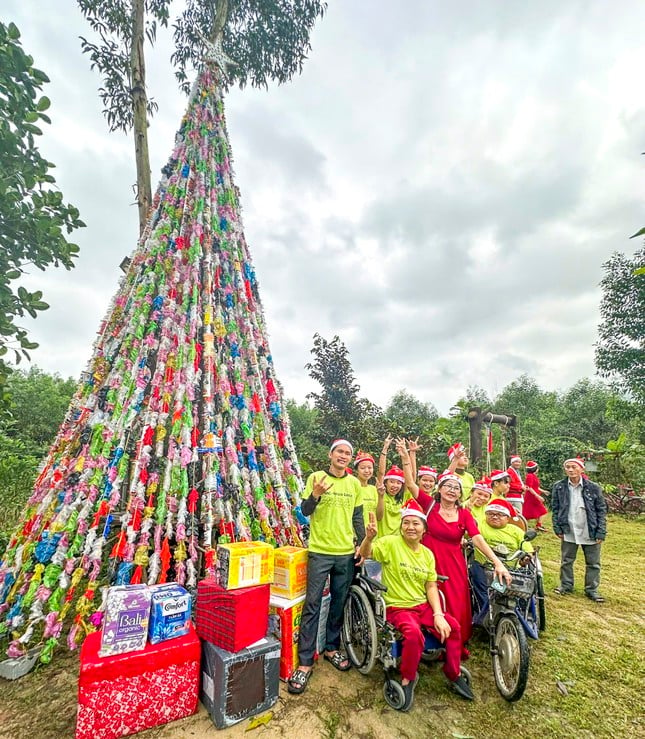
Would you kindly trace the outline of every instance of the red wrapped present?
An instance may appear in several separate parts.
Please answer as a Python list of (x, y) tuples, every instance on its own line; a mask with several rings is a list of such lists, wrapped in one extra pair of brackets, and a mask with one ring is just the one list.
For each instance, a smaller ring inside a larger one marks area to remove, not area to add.
[(149, 644), (142, 650), (102, 658), (98, 656), (101, 640), (101, 632), (95, 632), (87, 637), (81, 650), (76, 733), (76, 739), (110, 739), (126, 736), (188, 716), (196, 712), (198, 704), (200, 673), (200, 642), (192, 625), (189, 634), (153, 645)]
[(230, 652), (238, 652), (261, 639), (267, 634), (270, 591), (269, 584), (233, 590), (227, 590), (217, 584), (214, 579), (208, 578), (198, 583), (195, 618), (197, 632), (202, 639)]

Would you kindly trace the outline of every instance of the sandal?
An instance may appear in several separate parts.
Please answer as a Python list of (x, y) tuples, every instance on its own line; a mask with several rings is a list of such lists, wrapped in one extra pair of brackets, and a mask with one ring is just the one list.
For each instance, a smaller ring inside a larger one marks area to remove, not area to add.
[(288, 692), (292, 694), (299, 694), (303, 693), (312, 674), (313, 670), (305, 671), (297, 669), (288, 680), (287, 685)]
[(351, 668), (351, 664), (347, 656), (339, 651), (335, 651), (332, 655), (324, 654), (324, 659), (332, 664), (334, 668), (342, 672), (347, 671)]

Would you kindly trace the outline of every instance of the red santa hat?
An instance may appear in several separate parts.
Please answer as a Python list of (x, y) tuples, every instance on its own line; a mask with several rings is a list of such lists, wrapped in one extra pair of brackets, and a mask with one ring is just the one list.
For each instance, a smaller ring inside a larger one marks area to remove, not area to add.
[(334, 440), (331, 444), (330, 448), (330, 452), (340, 445), (347, 445), (349, 448), (352, 455), (353, 455), (353, 445), (347, 440), (340, 438)]
[(490, 486), (490, 481), (486, 478), (480, 480), (475, 482), (472, 489), (477, 489), (485, 492), (490, 495), (492, 495), (492, 490)]
[(447, 455), (450, 461), (452, 461), (456, 455), (460, 454), (465, 451), (464, 445), (458, 442), (450, 447), (447, 451)]
[(386, 473), (383, 479), (386, 480), (390, 479), (400, 481), (398, 482), (404, 483), (405, 479), (404, 475), (403, 470), (396, 466), (392, 466)]
[(517, 455), (512, 455), (509, 460), (511, 464), (516, 461), (522, 462), (521, 461), (521, 456)]
[(367, 461), (373, 464), (375, 463), (374, 459), (368, 452), (358, 451), (355, 461), (353, 463), (354, 467), (357, 467), (361, 463)]
[(432, 476), (437, 479), (438, 474), (436, 469), (428, 466), (422, 466), (418, 468), (417, 476), (419, 478), (427, 475)]
[(459, 476), (449, 472), (447, 472), (439, 476), (438, 483), (439, 487), (447, 481), (451, 480), (458, 482), (461, 489), (462, 485), (462, 482)]
[(534, 461), (530, 460), (526, 462), (526, 469), (529, 470), (537, 469), (538, 467), (538, 463)]
[(575, 458), (572, 458), (565, 460), (564, 465), (571, 463), (574, 463), (580, 466), (583, 471), (585, 468), (585, 462), (582, 458), (578, 457)]
[(496, 498), (491, 501), (485, 508), (485, 513), (494, 512), (501, 513), (512, 518), (516, 517), (516, 512), (512, 505), (505, 500)]
[(427, 517), (420, 506), (417, 501), (411, 498), (401, 507), (401, 519), (411, 516), (417, 517), (423, 520), (423, 521), (427, 521)]
[(491, 483), (500, 480), (504, 478), (508, 478), (510, 476), (506, 470), (498, 470), (496, 469), (491, 471), (490, 477)]

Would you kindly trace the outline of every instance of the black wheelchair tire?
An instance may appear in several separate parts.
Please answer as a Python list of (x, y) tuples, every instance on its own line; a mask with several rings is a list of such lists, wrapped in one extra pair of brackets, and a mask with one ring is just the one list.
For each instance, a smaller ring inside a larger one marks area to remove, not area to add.
[(357, 585), (352, 585), (344, 609), (342, 636), (347, 654), (353, 665), (358, 669), (361, 674), (369, 674), (374, 667), (378, 645), (377, 627), (373, 609), (365, 592)]
[[(528, 680), (530, 652), (526, 635), (516, 615), (508, 613), (501, 616), (495, 625), (493, 640), (495, 651), (492, 656), (493, 673), (497, 689), (505, 700), (512, 702), (519, 700), (524, 693)], [(509, 667), (510, 660), (514, 663), (512, 673)]]
[(406, 698), (401, 684), (394, 680), (386, 678), (383, 685), (383, 693), (386, 703), (392, 708), (396, 710), (401, 710), (405, 703)]

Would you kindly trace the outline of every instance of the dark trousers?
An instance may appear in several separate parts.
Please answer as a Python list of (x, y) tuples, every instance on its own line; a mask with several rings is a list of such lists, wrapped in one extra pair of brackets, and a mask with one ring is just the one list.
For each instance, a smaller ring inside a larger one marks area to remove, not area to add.
[(325, 651), (333, 652), (339, 649), (344, 606), (354, 575), (354, 555), (326, 555), (309, 552), (307, 574), (307, 591), (301, 619), (298, 647), (299, 661), (304, 667), (313, 665), (324, 586), (329, 574), (330, 580), (330, 607), (327, 622)]
[(476, 613), (473, 613), (473, 624), (483, 626), (489, 613), (489, 596), (488, 591), (489, 585), (489, 581), (486, 576), (485, 568), (478, 561), (473, 561), (470, 566), (469, 574), (470, 576), (470, 583), (473, 591), (479, 608)]
[(578, 546), (582, 547), (586, 565), (585, 574), (585, 594), (592, 596), (597, 594), (600, 581), (600, 565), (601, 543), (585, 545), (580, 545), (562, 540), (561, 548), (560, 586), (564, 591), (569, 591), (573, 590), (574, 582), (574, 571), (573, 567), (577, 554)]

